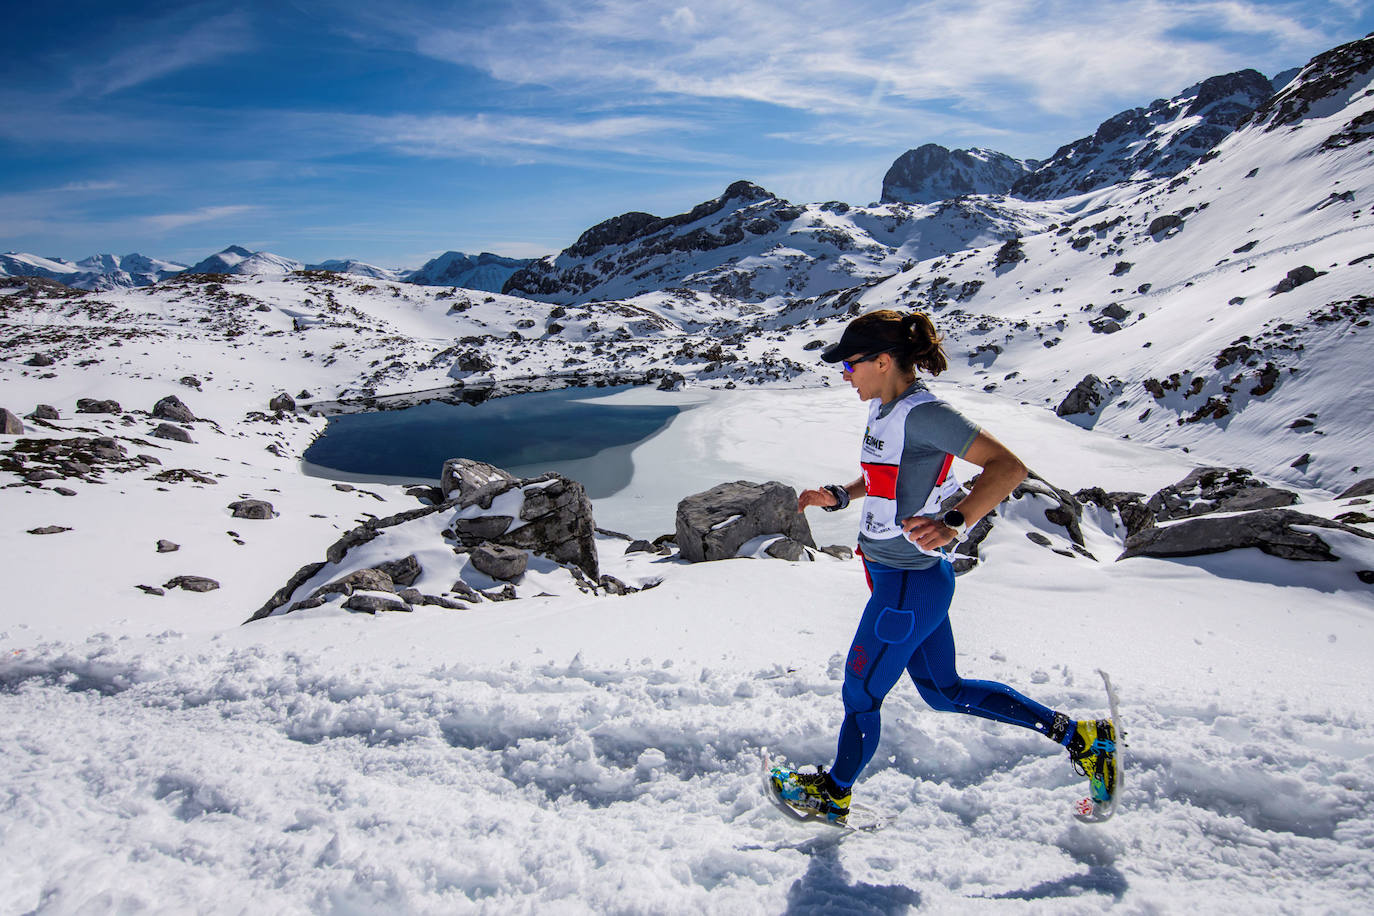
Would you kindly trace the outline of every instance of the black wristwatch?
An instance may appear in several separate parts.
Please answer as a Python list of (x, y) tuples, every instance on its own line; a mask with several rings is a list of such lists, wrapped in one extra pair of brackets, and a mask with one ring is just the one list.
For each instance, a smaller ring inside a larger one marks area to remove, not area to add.
[(964, 514), (957, 509), (951, 509), (944, 514), (941, 520), (943, 525), (955, 531), (955, 542), (962, 541), (967, 535), (968, 527)]
[(822, 506), (821, 508), (825, 511), (831, 512), (838, 511), (847, 507), (850, 502), (850, 496), (847, 489), (839, 485), (832, 484), (822, 486), (821, 489), (826, 491), (833, 495), (837, 500), (837, 504), (833, 506)]

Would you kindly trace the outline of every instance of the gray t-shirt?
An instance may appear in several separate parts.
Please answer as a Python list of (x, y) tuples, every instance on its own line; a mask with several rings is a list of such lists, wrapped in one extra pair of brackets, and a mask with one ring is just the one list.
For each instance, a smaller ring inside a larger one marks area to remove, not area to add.
[[(904, 440), (897, 481), (897, 518), (904, 519), (915, 515), (923, 505), (934, 486), (946, 456), (950, 454), (962, 458), (979, 434), (980, 428), (949, 405), (939, 400), (916, 405), (907, 414)], [(878, 540), (859, 534), (858, 541), (864, 557), (887, 566), (904, 569), (924, 569), (940, 562), (939, 558), (922, 553), (904, 536)], [(886, 416), (900, 400), (927, 388), (921, 380), (917, 381), (892, 402), (882, 405), (878, 416)]]

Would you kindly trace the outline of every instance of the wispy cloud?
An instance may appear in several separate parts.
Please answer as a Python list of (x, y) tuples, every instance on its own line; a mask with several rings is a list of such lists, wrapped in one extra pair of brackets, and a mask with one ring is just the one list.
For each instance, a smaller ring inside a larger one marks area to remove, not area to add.
[(155, 230), (166, 231), (191, 225), (222, 220), (262, 209), (253, 205), (226, 205), (224, 206), (207, 206), (188, 211), (172, 213), (155, 214), (142, 217), (142, 221)]
[(110, 36), (108, 44), (117, 49), (108, 57), (76, 67), (71, 74), (71, 89), (76, 95), (101, 97), (138, 86), (171, 74), (249, 50), (254, 45), (249, 18), (240, 10), (211, 16), (212, 6), (193, 5), (150, 23), (143, 23), (136, 34)]
[[(1304, 20), (1304, 6), (1235, 0), (1147, 0), (1136, 2), (1085, 2), (1081, 0), (928, 0), (914, 4), (897, 0), (802, 0), (786, 5), (744, 0), (594, 0), (581, 4), (525, 3), (499, 17), (450, 30), (428, 27), (413, 36), (419, 53), (477, 68), (506, 83), (539, 85), (573, 93), (592, 90), (757, 101), (819, 113), (899, 115), (914, 104), (943, 103), (978, 110), (997, 110), (1013, 99), (1049, 111), (1073, 110), (1111, 98), (1178, 89), (1222, 69), (1255, 64), (1238, 52), (1239, 39), (1265, 38), (1275, 51), (1324, 41)], [(1205, 26), (1208, 39), (1196, 37)]]

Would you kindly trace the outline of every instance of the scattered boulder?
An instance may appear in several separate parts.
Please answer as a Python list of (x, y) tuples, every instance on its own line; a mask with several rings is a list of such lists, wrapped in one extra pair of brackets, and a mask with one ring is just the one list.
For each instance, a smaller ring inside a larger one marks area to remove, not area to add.
[(380, 612), (406, 612), (411, 610), (410, 606), (397, 596), (387, 596), (374, 593), (364, 593), (360, 592), (352, 595), (344, 602), (343, 607), (348, 610), (361, 613), (376, 614)]
[(745, 481), (720, 484), (706, 491), (689, 496), (679, 502), (676, 513), (676, 541), (682, 558), (692, 562), (733, 558), (744, 543), (760, 535), (781, 534), (808, 547), (816, 547), (806, 518), (796, 510), (797, 496), (793, 488), (775, 480), (762, 484)]
[(194, 376), (187, 375), (180, 378), (178, 382), (184, 386), (199, 390), (201, 388), (202, 382)]
[(187, 591), (202, 593), (220, 589), (220, 583), (214, 579), (198, 576), (177, 576), (165, 583), (163, 587), (167, 589), (180, 588)]
[(76, 409), (78, 413), (105, 414), (117, 414), (122, 413), (122, 408), (116, 400), (103, 400), (88, 398), (79, 398)]
[(0, 408), (0, 434), (9, 435), (22, 435), (25, 431), (22, 423), (16, 415), (7, 409)]
[(142, 591), (146, 594), (154, 596), (165, 596), (165, 590), (161, 588), (144, 584), (140, 584), (135, 587)]
[(179, 545), (168, 540), (162, 539), (158, 539), (156, 547), (158, 553), (167, 553), (179, 550)]
[(1348, 488), (1336, 498), (1340, 499), (1350, 498), (1370, 495), (1374, 495), (1374, 477), (1361, 479), (1360, 481)]
[(152, 417), (159, 419), (168, 420), (179, 423), (190, 423), (195, 422), (196, 418), (189, 408), (175, 395), (169, 395), (156, 402), (152, 411)]
[(311, 599), (333, 594), (351, 595), (356, 591), (387, 592), (395, 592), (394, 581), (384, 570), (375, 567), (356, 570), (317, 589)]
[(288, 412), (294, 412), (296, 409), (296, 401), (287, 393), (283, 392), (270, 400), (269, 405), (269, 409), (273, 411)]
[(153, 431), (151, 435), (156, 438), (193, 444), (194, 440), (188, 431), (171, 423), (160, 423)]
[(844, 561), (853, 559), (854, 555), (854, 551), (849, 547), (842, 545), (830, 545), (819, 548), (820, 552)]
[(518, 479), (507, 472), (490, 464), (466, 458), (454, 458), (444, 462), (440, 489), (444, 499), (457, 501), (469, 505), (478, 504), (487, 509), (491, 508), (491, 501), (498, 493), (506, 491)]
[(1130, 312), (1118, 303), (1110, 303), (1101, 310), (1101, 316), (1119, 321), (1124, 320), (1129, 317)]
[(1147, 231), (1151, 235), (1157, 237), (1164, 233), (1167, 233), (1179, 228), (1183, 225), (1183, 218), (1177, 214), (1167, 214), (1154, 218), (1149, 225)]
[(1267, 554), (1285, 559), (1307, 561), (1333, 561), (1339, 559), (1324, 540), (1315, 533), (1297, 530), (1295, 526), (1314, 527), (1337, 530), (1370, 539), (1374, 536), (1352, 526), (1289, 509), (1271, 508), (1220, 517), (1188, 518), (1166, 526), (1149, 528), (1127, 538), (1124, 551), (1118, 559), (1145, 556), (1163, 558), (1205, 555), (1240, 548), (1257, 548)]
[(46, 354), (35, 354), (23, 363), (24, 365), (34, 367), (49, 367), (54, 365), (55, 361), (52, 357)]
[(1304, 265), (1288, 271), (1287, 275), (1273, 289), (1273, 295), (1285, 293), (1297, 287), (1313, 280), (1325, 273), (1319, 272), (1310, 266)]
[(1100, 317), (1089, 321), (1089, 327), (1093, 333), (1111, 334), (1122, 330), (1122, 325), (1116, 320), (1106, 317)]
[(30, 419), (39, 420), (58, 420), (61, 418), (58, 410), (51, 405), (43, 404), (39, 404), (29, 416)]
[(473, 549), (470, 555), (472, 566), (481, 572), (495, 579), (506, 581), (517, 580), (527, 570), (529, 555), (526, 551), (490, 542), (486, 542)]
[(47, 535), (66, 532), (74, 529), (69, 527), (50, 525), (27, 530), (27, 533), (34, 535)]
[(1157, 491), (1146, 503), (1146, 507), (1156, 522), (1199, 516), (1216, 512), (1235, 512), (1291, 506), (1299, 501), (1298, 495), (1291, 491), (1264, 485), (1245, 468), (1199, 467), (1175, 484)]
[(1106, 389), (1105, 384), (1093, 374), (1088, 374), (1076, 384), (1056, 409), (1056, 414), (1061, 417), (1083, 414), (1094, 414), (1103, 402)]
[(423, 570), (416, 556), (412, 554), (400, 560), (387, 561), (376, 566), (376, 570), (386, 575), (396, 585), (408, 587), (414, 584), (422, 574)]
[(228, 507), (232, 512), (232, 517), (258, 520), (271, 519), (277, 515), (271, 503), (263, 500), (253, 499), (246, 499), (231, 503)]
[(804, 560), (812, 560), (803, 544), (789, 537), (783, 537), (774, 541), (765, 549), (765, 553), (771, 557), (793, 562)]

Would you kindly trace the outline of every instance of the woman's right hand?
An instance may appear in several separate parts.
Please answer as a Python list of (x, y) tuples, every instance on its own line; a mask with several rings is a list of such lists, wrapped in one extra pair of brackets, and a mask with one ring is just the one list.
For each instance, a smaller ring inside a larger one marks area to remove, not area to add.
[(838, 505), (838, 501), (833, 494), (823, 489), (808, 489), (799, 494), (797, 512), (801, 512), (811, 506), (825, 507)]

